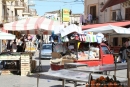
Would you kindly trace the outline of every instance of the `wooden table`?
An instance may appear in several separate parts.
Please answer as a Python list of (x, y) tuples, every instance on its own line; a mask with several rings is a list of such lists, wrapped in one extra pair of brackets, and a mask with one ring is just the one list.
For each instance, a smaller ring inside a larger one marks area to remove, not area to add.
[[(88, 82), (89, 80), (89, 75), (90, 73), (83, 72), (70, 70), (65, 69), (61, 69), (63, 70), (52, 71), (41, 73), (38, 74), (37, 83), (37, 87), (39, 86), (39, 79), (40, 75), (51, 76), (51, 77), (55, 77), (59, 79), (63, 79), (62, 82), (62, 87), (65, 87), (65, 80), (69, 80), (74, 81), (74, 87), (78, 86), (77, 85), (77, 82)], [(92, 73), (91, 75), (93, 76), (93, 79), (99, 78), (101, 75), (102, 74), (96, 74)], [(125, 78), (117, 77), (117, 79), (121, 82), (126, 82), (127, 80), (127, 78)], [(101, 76), (107, 77), (107, 75), (103, 75)], [(112, 76), (108, 76), (111, 78), (112, 78)]]

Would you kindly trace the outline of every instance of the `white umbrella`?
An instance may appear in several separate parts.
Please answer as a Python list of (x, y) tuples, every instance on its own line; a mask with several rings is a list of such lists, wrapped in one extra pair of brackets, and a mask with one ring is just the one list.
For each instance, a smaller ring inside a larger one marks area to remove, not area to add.
[(126, 29), (128, 28), (119, 27), (111, 25), (107, 25), (109, 26), (104, 26), (95, 28), (91, 28), (86, 30), (83, 30), (83, 32), (93, 32), (98, 33), (99, 32), (103, 33), (116, 34), (114, 33), (121, 34), (130, 34), (130, 30)]
[(0, 31), (0, 39), (6, 39), (10, 40), (15, 39), (15, 35), (3, 32)]
[(74, 32), (81, 33), (82, 33), (82, 28), (81, 27), (74, 24), (72, 24), (68, 26), (67, 27), (60, 30), (61, 36), (63, 37), (69, 34)]

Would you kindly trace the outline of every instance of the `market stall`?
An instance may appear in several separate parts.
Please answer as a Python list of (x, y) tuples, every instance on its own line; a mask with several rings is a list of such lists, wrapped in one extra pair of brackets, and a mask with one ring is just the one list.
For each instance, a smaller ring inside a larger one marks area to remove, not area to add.
[[(32, 17), (29, 17), (29, 18), (13, 22), (4, 24), (4, 25), (3, 29), (13, 31), (20, 31), (24, 34), (36, 34), (34, 35), (40, 34), (41, 38), (44, 34), (48, 34), (49, 35), (55, 27), (61, 25), (61, 23), (57, 21), (52, 20), (42, 17), (34, 17), (36, 18)], [(41, 40), (42, 42), (40, 43), (40, 47), (39, 58), (41, 58), (41, 50), (43, 42), (42, 38)], [(40, 68), (39, 67), (41, 67), (41, 60), (39, 60), (39, 65), (38, 70), (40, 71)]]
[[(111, 45), (111, 36), (120, 37), (128, 37), (130, 33), (130, 32), (127, 28), (114, 26), (109, 24), (108, 25), (94, 28), (90, 28), (90, 29), (83, 30), (83, 32), (90, 32), (99, 33), (100, 32), (107, 36), (106, 39), (108, 40), (108, 44)], [(111, 46), (111, 49), (116, 53), (118, 53), (121, 46)]]
[[(104, 38), (104, 35), (102, 33), (94, 34), (93, 32), (89, 32), (83, 33), (82, 32), (79, 26), (76, 27), (75, 25), (71, 25), (65, 28), (60, 30), (61, 34), (61, 37), (58, 33), (58, 35), (54, 35), (53, 33), (51, 41), (54, 41), (53, 51), (58, 53), (62, 54), (62, 57), (57, 57), (58, 59), (56, 59), (54, 61), (54, 59), (50, 62), (55, 61), (54, 64), (55, 62), (56, 63), (56, 61), (57, 60), (57, 63), (53, 65), (57, 65), (61, 66), (62, 65), (62, 69), (64, 64), (62, 64), (60, 63), (62, 62), (59, 58), (62, 59), (68, 59), (68, 61), (64, 63), (70, 63), (74, 62), (88, 64), (86, 65), (92, 66), (106, 64), (110, 64), (114, 63), (114, 61), (112, 55), (109, 55), (109, 60), (111, 61), (107, 62), (107, 54), (105, 60), (106, 61), (102, 62), (103, 60), (101, 56), (103, 55), (101, 46), (105, 46), (108, 50), (109, 53), (109, 51), (108, 47), (104, 44), (100, 44)], [(97, 36), (101, 37), (97, 41)], [(72, 59), (72, 61), (69, 60)]]

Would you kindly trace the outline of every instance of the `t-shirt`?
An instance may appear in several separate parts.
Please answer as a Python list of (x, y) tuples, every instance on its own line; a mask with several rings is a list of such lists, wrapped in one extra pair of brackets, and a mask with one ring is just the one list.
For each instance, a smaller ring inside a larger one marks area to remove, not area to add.
[(89, 13), (87, 18), (89, 18), (86, 20), (91, 21), (92, 19), (92, 15), (90, 14)]
[(13, 43), (12, 45), (12, 49), (17, 49), (17, 45)]
[(98, 33), (97, 35), (96, 33), (97, 43), (101, 43), (104, 37), (105, 36), (101, 33)]

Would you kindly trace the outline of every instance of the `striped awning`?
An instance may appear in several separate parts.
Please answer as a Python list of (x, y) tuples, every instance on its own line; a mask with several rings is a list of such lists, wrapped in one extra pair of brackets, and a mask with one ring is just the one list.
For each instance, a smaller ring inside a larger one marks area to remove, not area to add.
[(29, 32), (33, 32), (34, 34), (38, 34), (36, 33), (43, 31), (41, 32), (45, 31), (47, 34), (47, 30), (48, 32), (53, 30), (53, 28), (60, 25), (61, 23), (57, 21), (51, 20), (44, 17), (31, 17), (21, 20), (9, 23), (4, 24), (4, 27), (3, 25), (4, 30), (17, 31), (27, 31), (29, 35)]

